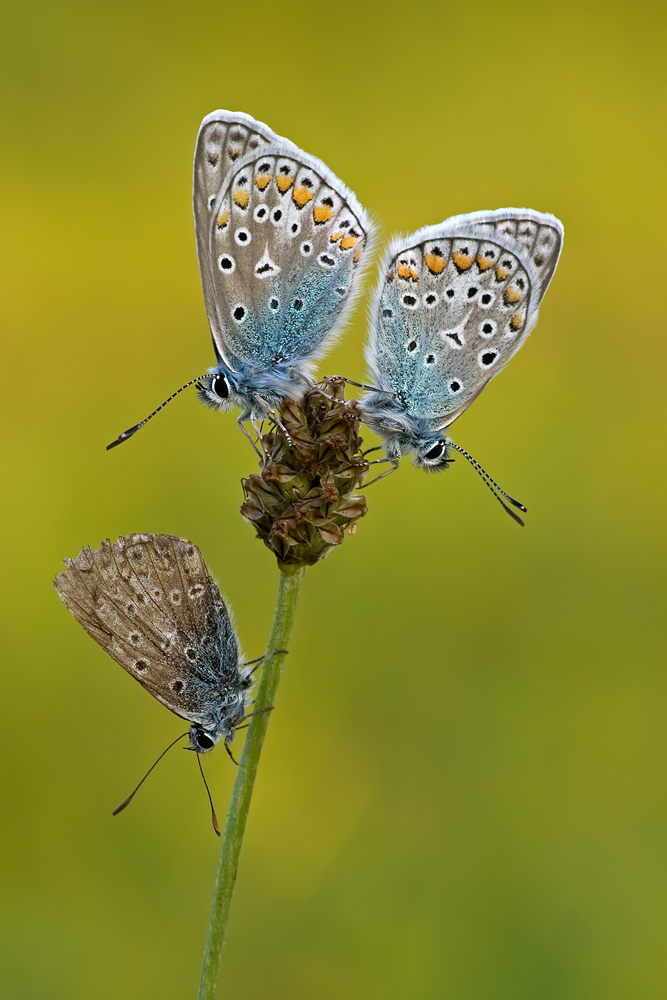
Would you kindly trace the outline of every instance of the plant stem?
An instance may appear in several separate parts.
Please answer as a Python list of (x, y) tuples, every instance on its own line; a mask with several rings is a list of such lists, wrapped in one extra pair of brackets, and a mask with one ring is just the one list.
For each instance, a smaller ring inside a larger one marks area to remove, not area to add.
[[(261, 710), (273, 706), (284, 660), (284, 654), (279, 654), (264, 662), (253, 707), (253, 712), (260, 712), (251, 718), (234, 785), (224, 831), (215, 885), (198, 1000), (215, 1000), (232, 896), (235, 884), (239, 858), (253, 789), (261, 752), (271, 712)], [(294, 621), (302, 572), (300, 568), (296, 570), (281, 571), (279, 589), (272, 627), (267, 649), (267, 655), (278, 649), (286, 649)]]

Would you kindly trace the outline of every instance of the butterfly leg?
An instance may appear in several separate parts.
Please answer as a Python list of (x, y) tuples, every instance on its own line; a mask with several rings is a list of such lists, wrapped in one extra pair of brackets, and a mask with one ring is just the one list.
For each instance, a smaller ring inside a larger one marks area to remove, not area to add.
[[(263, 413), (265, 414), (269, 414), (276, 424), (282, 431), (286, 439), (288, 446), (292, 446), (292, 440), (286, 428), (280, 419), (276, 410), (258, 393), (253, 393), (254, 397), (260, 405)], [(254, 421), (252, 426), (255, 426)]]
[(392, 398), (396, 398), (396, 393), (389, 390), (385, 390), (349, 379), (343, 376), (333, 376), (348, 384), (365, 390), (386, 394)]
[(397, 470), (399, 466), (399, 461), (396, 459), (385, 458), (368, 463), (369, 465), (378, 464), (385, 462), (392, 462), (392, 468), (384, 471), (369, 482), (363, 483), (362, 488), (365, 489), (369, 486), (388, 476)]
[(237, 423), (244, 434), (248, 439), (257, 455), (262, 458), (262, 454), (257, 447), (255, 441), (245, 425), (245, 421), (250, 418), (254, 429), (258, 438), (261, 436), (252, 418), (251, 414), (244, 410), (237, 418)]
[(288, 654), (289, 651), (285, 649), (279, 649), (255, 659), (242, 664), (243, 668), (254, 665), (248, 676), (251, 676), (262, 664), (276, 655), (281, 654)]

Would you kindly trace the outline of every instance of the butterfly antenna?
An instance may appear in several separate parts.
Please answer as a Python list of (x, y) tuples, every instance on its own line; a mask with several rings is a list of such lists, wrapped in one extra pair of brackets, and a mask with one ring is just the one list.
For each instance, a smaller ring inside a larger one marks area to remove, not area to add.
[(202, 376), (190, 381), (183, 385), (143, 420), (139, 423), (122, 432), (115, 440), (106, 446), (106, 450), (109, 450), (124, 442), (132, 436), (152, 418), (156, 415), (170, 402), (185, 389), (193, 385), (197, 385), (200, 390), (202, 389), (201, 380), (206, 376)]
[(141, 780), (130, 795), (126, 798), (122, 804), (113, 811), (112, 815), (117, 815), (129, 805), (138, 790), (159, 762), (171, 748), (188, 734), (188, 732), (186, 732), (177, 737), (160, 755)]
[(211, 811), (211, 817), (213, 828), (217, 836), (220, 837), (221, 835), (209, 788), (208, 784), (205, 778), (200, 758), (200, 754), (196, 751), (196, 755), (199, 768), (209, 800)]
[(508, 495), (470, 454), (462, 448), (452, 442), (448, 442), (447, 447), (451, 447), (466, 458), (483, 480), (483, 481), (506, 512), (518, 523), (522, 526), (525, 526), (524, 521), (513, 511), (503, 501), (498, 494), (499, 493), (510, 503), (525, 513), (528, 509), (520, 502)]

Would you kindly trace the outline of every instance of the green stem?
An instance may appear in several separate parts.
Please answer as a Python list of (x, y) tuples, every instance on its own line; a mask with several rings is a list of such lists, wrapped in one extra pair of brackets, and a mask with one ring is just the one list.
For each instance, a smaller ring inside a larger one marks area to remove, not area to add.
[[(253, 707), (253, 712), (260, 712), (251, 718), (235, 781), (224, 831), (215, 885), (198, 1000), (215, 1000), (222, 955), (241, 848), (254, 784), (262, 748), (271, 713), (260, 710), (273, 706), (284, 660), (284, 654), (278, 654), (264, 663)], [(294, 621), (301, 578), (301, 569), (281, 573), (279, 589), (267, 654), (277, 649), (286, 649)]]

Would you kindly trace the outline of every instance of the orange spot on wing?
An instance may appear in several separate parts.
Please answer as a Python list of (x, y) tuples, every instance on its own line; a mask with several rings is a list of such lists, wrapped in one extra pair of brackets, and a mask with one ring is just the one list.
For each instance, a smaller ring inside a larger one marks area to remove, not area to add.
[(509, 276), (509, 271), (501, 267), (496, 267), (496, 280), (501, 281), (505, 280)]
[(291, 177), (280, 174), (276, 178), (276, 184), (278, 188), (281, 193), (285, 193), (292, 185), (295, 180)]
[(338, 241), (343, 236), (343, 232), (341, 231), (337, 231), (336, 233), (332, 234), (330, 238), (330, 242), (334, 243)]
[(355, 264), (359, 261), (362, 254), (362, 247), (358, 248), (354, 255), (353, 260)]
[(349, 249), (355, 246), (359, 242), (359, 237), (349, 235), (345, 235), (341, 241), (340, 245), (343, 250)]
[(217, 228), (222, 229), (227, 225), (229, 214), (227, 210), (221, 212), (217, 220)]
[(318, 205), (313, 210), (313, 217), (315, 222), (320, 224), (326, 222), (332, 218), (333, 214), (333, 209), (327, 205)]
[(240, 189), (235, 192), (234, 197), (234, 203), (241, 208), (245, 208), (247, 205), (249, 200), (249, 196), (248, 192), (242, 189)]
[(510, 322), (510, 326), (515, 330), (519, 330), (523, 325), (524, 320), (522, 315), (517, 313)]
[(481, 271), (485, 271), (492, 267), (493, 261), (487, 257), (481, 255), (481, 254), (477, 256), (476, 261), (478, 266)]
[(418, 280), (418, 276), (415, 270), (403, 264), (398, 263), (397, 267), (397, 271), (398, 277), (407, 280), (411, 280), (415, 282)]
[(387, 281), (390, 282), (394, 280), (394, 274), (393, 270), (390, 270), (387, 275)]
[(429, 253), (425, 255), (425, 261), (428, 268), (433, 274), (439, 274), (447, 267), (447, 262), (445, 258), (436, 254)]
[(270, 174), (259, 174), (256, 178), (256, 183), (258, 190), (263, 191), (267, 187), (270, 182), (271, 178)]
[(300, 208), (304, 207), (313, 198), (313, 194), (305, 184), (294, 189), (292, 198), (296, 205)]
[(504, 293), (504, 300), (506, 304), (512, 304), (520, 301), (521, 297), (521, 293), (517, 290), (509, 286)]
[(473, 262), (473, 258), (458, 251), (454, 253), (452, 258), (456, 266), (460, 270), (466, 270), (470, 268)]

